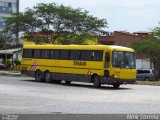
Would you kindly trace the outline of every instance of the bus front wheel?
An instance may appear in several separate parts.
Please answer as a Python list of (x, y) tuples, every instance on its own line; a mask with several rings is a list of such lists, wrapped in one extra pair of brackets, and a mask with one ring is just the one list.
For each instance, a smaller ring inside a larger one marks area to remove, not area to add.
[(118, 88), (120, 87), (120, 84), (113, 84), (113, 87), (117, 89)]
[(51, 81), (51, 75), (49, 71), (48, 71), (44, 73), (46, 74), (44, 76), (45, 82), (50, 83)]
[(95, 75), (93, 79), (93, 83), (94, 87), (99, 88), (101, 87), (101, 85), (99, 77), (96, 75)]
[(40, 70), (37, 70), (35, 73), (35, 80), (39, 82), (42, 82), (43, 81), (42, 76), (42, 74)]

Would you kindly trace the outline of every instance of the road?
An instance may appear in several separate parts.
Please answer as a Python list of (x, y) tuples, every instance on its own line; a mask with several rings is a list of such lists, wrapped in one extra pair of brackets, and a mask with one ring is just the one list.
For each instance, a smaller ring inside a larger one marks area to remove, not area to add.
[(160, 97), (159, 90), (160, 92), (160, 87), (156, 86), (129, 85), (122, 85), (119, 89), (115, 89), (110, 86), (104, 85), (101, 89), (93, 88), (92, 84), (86, 83), (81, 83), (75, 82), (70, 85), (67, 85), (63, 83), (59, 84), (50, 83), (43, 83), (35, 82), (33, 78), (27, 77), (18, 77), (4, 76), (0, 75), (0, 113), (14, 113), (21, 114), (25, 113), (29, 114), (44, 113), (74, 113), (81, 114), (85, 113), (98, 114), (115, 113), (113, 114), (121, 113), (119, 114), (126, 113), (150, 113), (148, 114), (156, 113), (160, 113)]

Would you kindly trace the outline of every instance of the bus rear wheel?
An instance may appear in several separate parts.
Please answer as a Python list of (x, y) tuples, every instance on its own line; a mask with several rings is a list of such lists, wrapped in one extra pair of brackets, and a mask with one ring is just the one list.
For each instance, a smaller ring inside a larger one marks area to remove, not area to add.
[(45, 80), (45, 82), (50, 83), (52, 79), (51, 80), (51, 75), (49, 71), (45, 72), (44, 78)]
[(61, 84), (61, 80), (54, 80), (51, 82), (59, 84), (60, 82)]
[(93, 79), (93, 83), (94, 87), (99, 88), (101, 87), (101, 85), (99, 77), (96, 75), (95, 75)]
[(70, 81), (65, 81), (65, 84), (70, 84), (72, 82)]
[(39, 82), (42, 82), (43, 81), (42, 74), (40, 70), (37, 70), (35, 73), (35, 80)]

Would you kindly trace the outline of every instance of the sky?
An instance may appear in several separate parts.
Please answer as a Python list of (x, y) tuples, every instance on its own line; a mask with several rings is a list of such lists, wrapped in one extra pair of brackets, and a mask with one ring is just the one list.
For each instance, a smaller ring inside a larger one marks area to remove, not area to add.
[(89, 14), (99, 18), (101, 19), (105, 19), (108, 23), (108, 28), (105, 29), (110, 32), (117, 31), (126, 31), (130, 32), (147, 31), (145, 32), (150, 31), (157, 26), (160, 26), (160, 0), (31, 0), (20, 0), (20, 12), (24, 12), (27, 7), (31, 8), (37, 4), (40, 3), (51, 3), (53, 2), (58, 4), (62, 4), (66, 6), (70, 6), (74, 8), (81, 8), (85, 10), (89, 11)]

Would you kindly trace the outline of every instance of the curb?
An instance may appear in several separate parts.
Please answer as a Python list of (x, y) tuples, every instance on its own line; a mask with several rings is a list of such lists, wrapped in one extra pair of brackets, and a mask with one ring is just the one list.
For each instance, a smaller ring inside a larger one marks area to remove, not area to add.
[(19, 72), (7, 71), (0, 71), (0, 75), (4, 75), (15, 76), (21, 76), (21, 73)]

